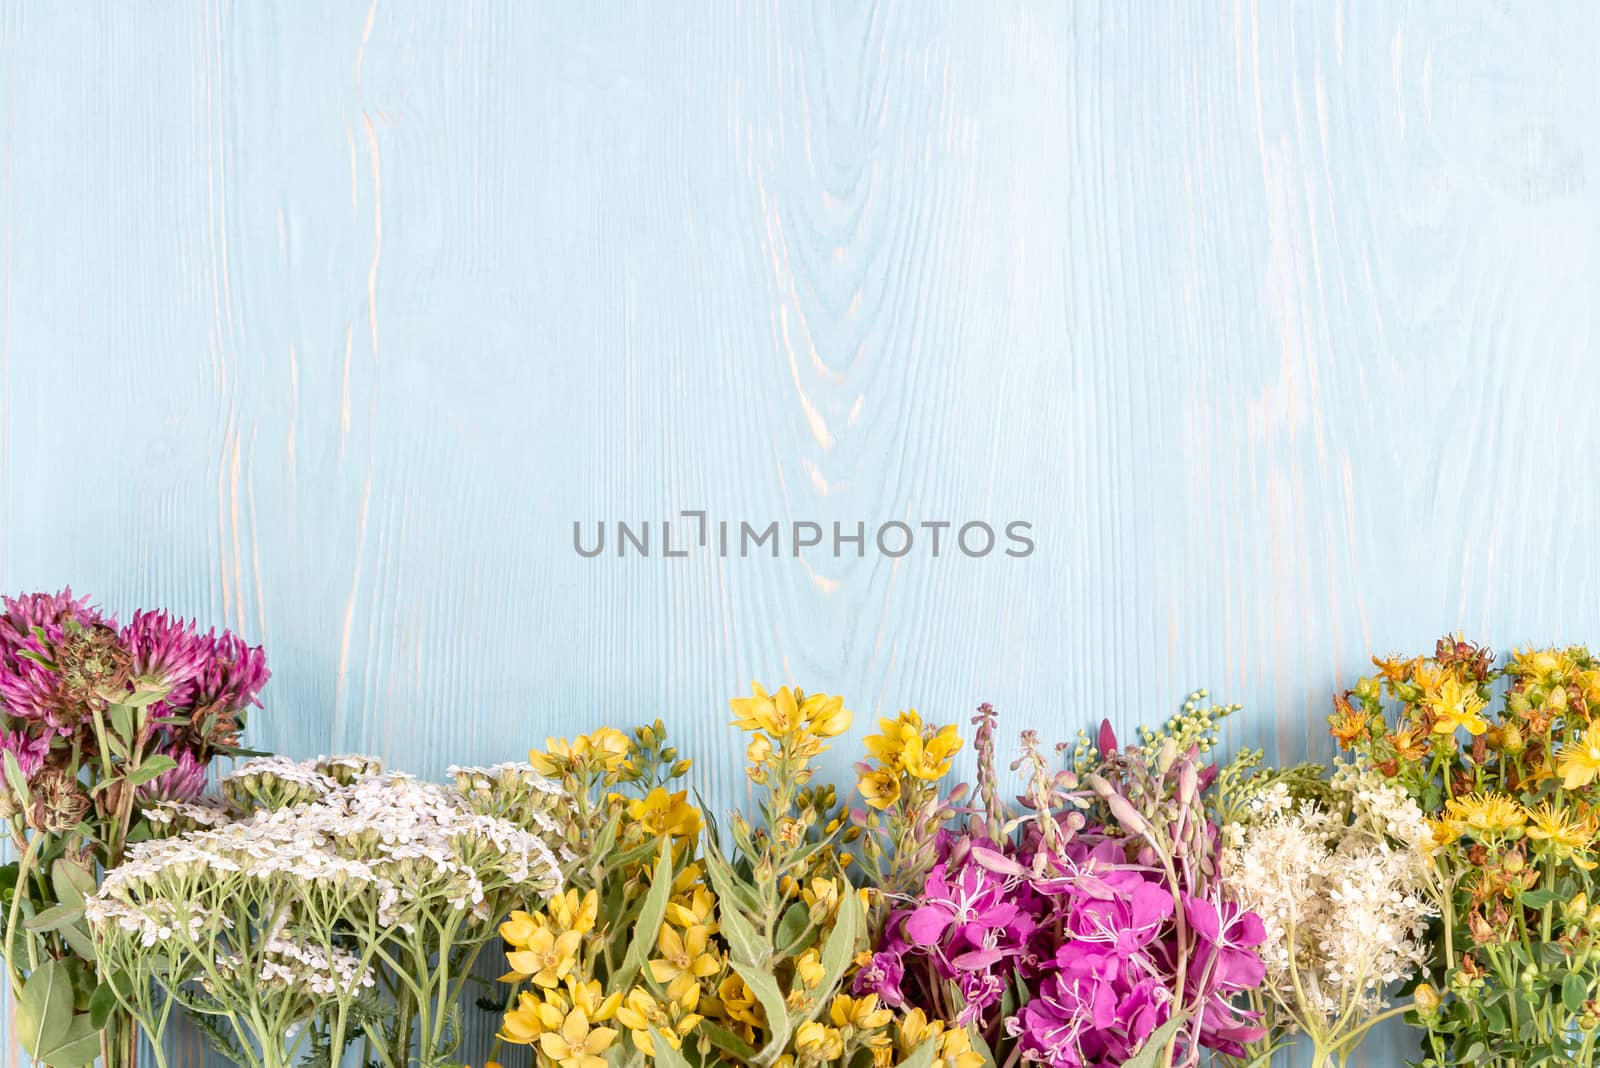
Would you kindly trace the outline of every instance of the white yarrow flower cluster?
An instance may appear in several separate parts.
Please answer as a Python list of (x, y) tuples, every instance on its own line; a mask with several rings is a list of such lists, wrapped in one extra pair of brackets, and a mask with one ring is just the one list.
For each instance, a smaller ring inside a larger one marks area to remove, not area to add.
[(1238, 903), (1260, 914), (1268, 936), (1259, 951), (1268, 968), (1264, 988), (1300, 1029), (1315, 1031), (1338, 1024), (1351, 1029), (1386, 1008), (1384, 989), (1411, 976), (1425, 961), (1427, 920), (1436, 913), (1426, 886), (1430, 835), (1419, 808), (1399, 790), (1345, 778), (1344, 809), (1333, 811), (1308, 801), (1295, 801), (1282, 783), (1263, 791), (1250, 824), (1229, 827), (1223, 857), (1223, 877)]
[(384, 771), (372, 757), (345, 755), (300, 763), (276, 757), (249, 760), (223, 781), (220, 802), (152, 804), (146, 814), (159, 837), (134, 845), (121, 865), (107, 873), (85, 909), (101, 962), (128, 978), (138, 1002), (130, 1007), (146, 1025), (166, 1018), (162, 1005), (191, 999), (199, 988), (233, 1024), (237, 1049), (291, 1048), (309, 1020), (345, 1021), (352, 1001), (375, 989), (378, 971), (409, 961), (404, 985), (451, 1002), (477, 951), (495, 937), (497, 923), (513, 910), (560, 890), (559, 830), (548, 810), (561, 806), (564, 794), (522, 764), (463, 770), (448, 787)]

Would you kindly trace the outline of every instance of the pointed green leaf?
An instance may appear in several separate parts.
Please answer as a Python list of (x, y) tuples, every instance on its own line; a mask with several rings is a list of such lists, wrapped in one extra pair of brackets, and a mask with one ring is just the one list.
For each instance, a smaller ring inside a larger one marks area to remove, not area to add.
[(149, 757), (137, 768), (132, 771), (126, 778), (129, 783), (136, 786), (148, 783), (160, 775), (177, 767), (177, 762), (172, 757), (160, 754)]
[(133, 709), (142, 708), (161, 700), (166, 697), (171, 689), (164, 687), (153, 689), (142, 689), (128, 695), (121, 700), (120, 705)]
[(654, 1050), (654, 1063), (662, 1068), (690, 1068), (689, 1063), (680, 1051), (672, 1047), (656, 1028), (651, 1027), (652, 1042)]
[(792, 1027), (786, 1000), (776, 981), (768, 971), (735, 958), (731, 965), (745, 982), (765, 1011), (769, 1032), (769, 1042), (750, 1062), (762, 1066), (772, 1065), (783, 1053), (788, 1044)]
[(756, 1050), (736, 1034), (707, 1020), (702, 1020), (696, 1027), (697, 1032), (705, 1034), (715, 1047), (733, 1058), (733, 1063), (740, 1064), (750, 1063), (756, 1055)]
[(59, 904), (48, 908), (30, 918), (22, 926), (27, 930), (37, 932), (48, 932), (57, 930), (74, 922), (84, 915), (83, 904), (79, 904)]
[(1575, 972), (1569, 972), (1565, 977), (1562, 984), (1562, 1003), (1569, 1013), (1577, 1014), (1582, 1011), (1584, 1002), (1587, 997), (1587, 985), (1581, 975)]
[(711, 879), (713, 889), (718, 898), (718, 914), (721, 932), (728, 943), (734, 960), (743, 962), (756, 969), (765, 970), (771, 959), (771, 947), (765, 944), (750, 921), (738, 907), (733, 874), (716, 850), (708, 850), (705, 860), (707, 872)]
[(661, 840), (660, 853), (648, 892), (645, 897), (626, 956), (616, 976), (610, 982), (615, 989), (625, 989), (639, 972), (655, 946), (665, 914), (674, 877), (670, 836)]
[(1152, 1033), (1138, 1051), (1125, 1063), (1124, 1068), (1156, 1068), (1173, 1038), (1184, 1025), (1188, 1018), (1186, 1014), (1176, 1014)]
[(31, 796), (27, 785), (26, 776), (22, 773), (15, 754), (7, 749), (3, 754), (3, 769), (6, 782), (14, 799), (21, 808), (28, 808), (31, 803)]
[(91, 997), (89, 1007), (91, 1022), (98, 1028), (103, 1028), (108, 1018), (119, 1007), (114, 986), (112, 981), (106, 981), (98, 985)]
[(80, 904), (98, 889), (94, 874), (88, 869), (63, 857), (56, 860), (51, 869), (51, 881), (58, 901), (67, 904)]
[(917, 1047), (909, 1057), (899, 1062), (899, 1068), (930, 1068), (937, 1050), (939, 1040), (935, 1038), (926, 1041)]

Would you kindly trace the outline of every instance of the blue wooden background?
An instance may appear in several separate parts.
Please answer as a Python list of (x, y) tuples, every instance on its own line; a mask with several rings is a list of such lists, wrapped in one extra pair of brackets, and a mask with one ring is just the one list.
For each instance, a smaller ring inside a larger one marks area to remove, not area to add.
[[(0, 589), (72, 585), (120, 611), (165, 604), (266, 643), (275, 676), (252, 741), (297, 755), (368, 749), (417, 772), (518, 756), (549, 733), (664, 715), (699, 762), (694, 781), (721, 805), (744, 792), (725, 701), (753, 678), (845, 693), (858, 714), (912, 707), (955, 721), (990, 699), (1013, 724), (1064, 736), (1106, 714), (1121, 725), (1162, 717), (1195, 685), (1248, 707), (1229, 735), (1284, 761), (1324, 754), (1327, 698), (1377, 651), (1421, 649), (1452, 627), (1496, 644), (1600, 638), (1596, 402), (1600, 131), (1600, 14), (1591, 3), (836, 4), (222, 3), (0, 3)], [(1032, 521), (1032, 557), (582, 559), (571, 548), (572, 521), (662, 521), (684, 508), (749, 522)], [(1362, 1063), (1387, 1066), (1406, 1045), (1371, 1044)]]

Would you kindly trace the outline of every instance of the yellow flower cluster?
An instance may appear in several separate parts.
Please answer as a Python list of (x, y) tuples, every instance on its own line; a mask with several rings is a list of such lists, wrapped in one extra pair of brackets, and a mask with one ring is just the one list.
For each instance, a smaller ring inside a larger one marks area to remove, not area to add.
[[(935, 1068), (982, 1068), (965, 1031), (915, 1012), (902, 1017), (872, 996), (851, 996), (852, 956), (864, 946), (873, 895), (853, 888), (844, 873), (853, 858), (840, 845), (860, 836), (830, 785), (808, 786), (814, 759), (852, 723), (840, 697), (754, 684), (751, 696), (731, 701), (735, 725), (749, 732), (749, 779), (762, 786), (759, 825), (734, 812), (728, 824), (739, 854), (731, 861), (719, 842), (704, 837), (703, 814), (669, 783), (688, 765), (668, 746), (660, 722), (627, 735), (607, 727), (569, 741), (553, 739), (530, 759), (544, 774), (559, 777), (579, 813), (568, 836), (570, 890), (503, 923), (513, 994), (498, 1035), (502, 1041), (532, 1047), (539, 1068), (589, 1068), (657, 1060), (659, 1042), (708, 1067), (742, 1063), (761, 1050), (780, 1068), (820, 1068), (848, 1063), (890, 1068), (931, 1047)], [(927, 728), (913, 711), (887, 721), (871, 749), (909, 798), (920, 796), (947, 772), (960, 743), (954, 728)], [(740, 913), (722, 913), (715, 887), (734, 897)]]
[(961, 749), (962, 741), (955, 726), (932, 727), (925, 724), (915, 709), (901, 712), (895, 719), (879, 718), (880, 733), (866, 738), (863, 744), (877, 764), (863, 767), (858, 782), (858, 789), (869, 806), (880, 811), (897, 804), (910, 780), (935, 783), (949, 772), (954, 755)]
[(761, 784), (780, 776), (790, 778), (797, 786), (808, 782), (812, 774), (808, 763), (826, 749), (823, 741), (844, 733), (851, 726), (852, 716), (840, 697), (820, 694), (806, 695), (803, 691), (785, 686), (771, 694), (758, 683), (752, 683), (752, 696), (730, 701), (735, 725), (754, 734), (746, 749), (747, 773), (752, 782)]

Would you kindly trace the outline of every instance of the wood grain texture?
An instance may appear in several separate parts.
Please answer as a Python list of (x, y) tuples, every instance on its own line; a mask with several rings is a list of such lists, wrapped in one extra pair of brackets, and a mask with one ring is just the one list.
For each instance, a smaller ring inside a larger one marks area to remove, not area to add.
[[(720, 806), (744, 796), (725, 700), (753, 678), (845, 693), (861, 720), (908, 706), (955, 721), (989, 699), (1017, 726), (1062, 736), (1105, 715), (1122, 725), (1161, 718), (1195, 685), (1247, 706), (1228, 734), (1283, 761), (1328, 754), (1320, 725), (1330, 691), (1360, 672), (1370, 650), (1417, 649), (1457, 626), (1499, 647), (1554, 638), (1600, 640), (1600, 493), (1586, 472), (1600, 433), (1582, 386), (1598, 365), (1593, 300), (1599, 282), (1597, 9), (1584, 3), (1069, 4), (690, 5), (472, 3), (46, 4), (0, 3), (0, 589), (75, 585), (120, 611), (161, 603), (266, 643), (275, 675), (252, 741), (297, 755), (360, 749), (429, 775), (452, 763), (514, 758), (548, 734), (665, 715), (698, 765), (695, 784)], [(662, 521), (694, 507), (736, 521), (1032, 520), (1039, 548), (1031, 558), (582, 559), (571, 551), (572, 520)], [(1369, 1043), (1362, 1064), (1393, 1065), (1409, 1045)]]

